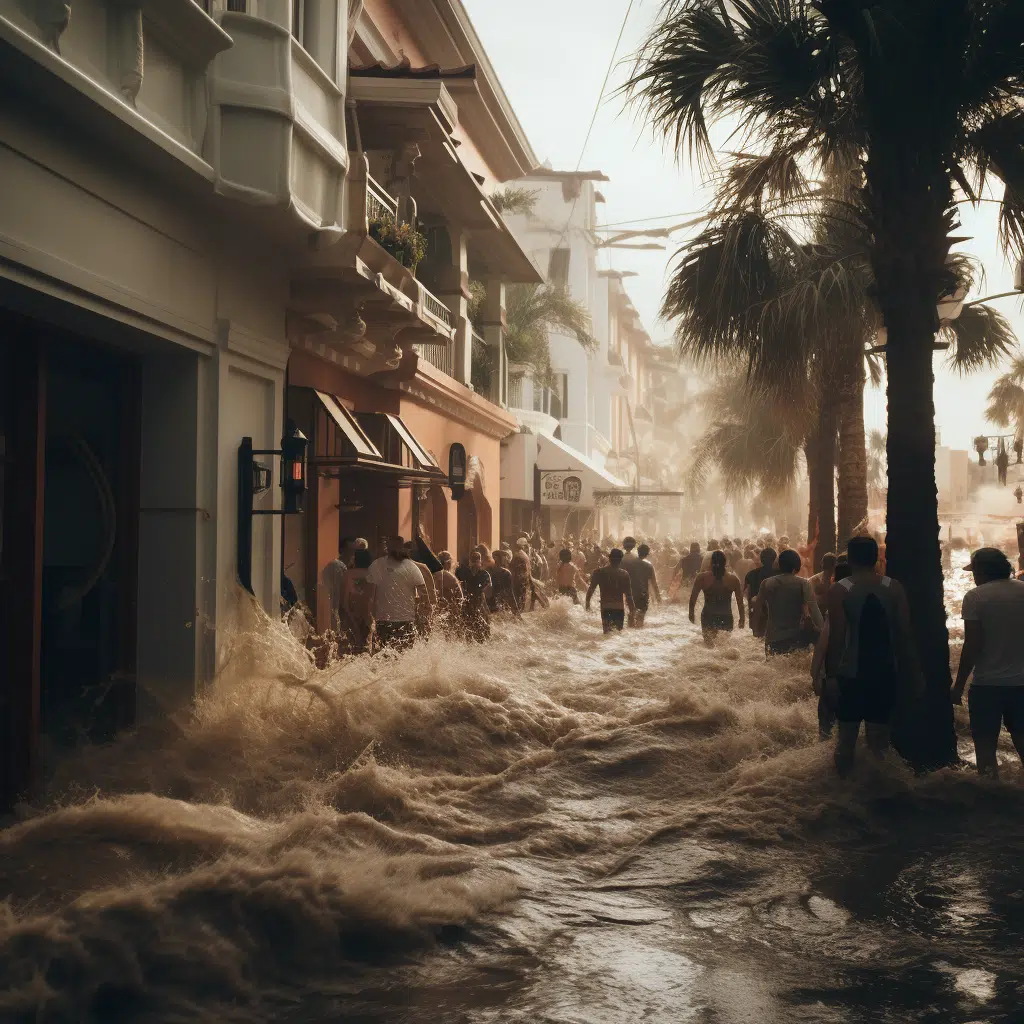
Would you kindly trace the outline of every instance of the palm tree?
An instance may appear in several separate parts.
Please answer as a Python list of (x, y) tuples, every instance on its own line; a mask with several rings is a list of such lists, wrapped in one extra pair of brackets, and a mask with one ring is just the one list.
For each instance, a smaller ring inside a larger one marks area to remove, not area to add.
[[(508, 362), (526, 367), (535, 380), (547, 384), (551, 379), (550, 333), (557, 332), (571, 337), (589, 351), (597, 344), (591, 333), (591, 320), (586, 306), (572, 298), (566, 290), (550, 285), (513, 285), (507, 288), (505, 344)], [(473, 384), (476, 389), (486, 391), (491, 370), (485, 350), (474, 362)], [(474, 298), (470, 303), (469, 320), (475, 321), (483, 296), (483, 286), (473, 281), (471, 288)]]
[(1013, 428), (1017, 439), (1024, 438), (1024, 356), (1018, 356), (1013, 359), (1009, 370), (997, 378), (989, 393), (986, 418), (1000, 428)]
[(867, 481), (870, 490), (879, 491), (884, 487), (886, 477), (886, 464), (885, 457), (887, 440), (885, 434), (877, 429), (873, 429), (868, 437), (867, 460)]
[(741, 368), (735, 367), (732, 372), (723, 372), (697, 401), (708, 423), (692, 450), (685, 484), (687, 489), (695, 492), (703, 490), (713, 467), (717, 467), (725, 492), (736, 496), (754, 488), (764, 494), (777, 495), (789, 488), (799, 475), (811, 410), (806, 392), (797, 394), (795, 402), (780, 408), (771, 392), (751, 390), (744, 380)]
[(888, 455), (887, 563), (907, 589), (918, 654), (928, 685), (924, 713), (899, 725), (897, 743), (919, 768), (951, 763), (957, 756), (948, 695), (950, 680), (934, 467), (933, 347), (939, 327), (936, 299), (954, 289), (956, 275), (948, 260), (955, 241), (957, 189), (968, 200), (979, 199), (992, 175), (1002, 180), (1001, 236), (1019, 255), (1024, 246), (1024, 4), (1010, 0), (667, 0), (664, 16), (642, 52), (630, 87), (645, 101), (653, 122), (706, 166), (715, 161), (709, 126), (727, 123), (748, 151), (771, 200), (780, 203), (812, 203), (818, 198), (795, 168), (862, 165), (865, 182), (849, 212), (864, 231), (878, 309), (887, 331)]

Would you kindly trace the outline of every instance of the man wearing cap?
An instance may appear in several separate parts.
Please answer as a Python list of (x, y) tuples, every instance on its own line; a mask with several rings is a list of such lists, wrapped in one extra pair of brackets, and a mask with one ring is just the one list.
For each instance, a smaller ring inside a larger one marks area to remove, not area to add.
[(970, 723), (979, 773), (998, 776), (996, 752), (1001, 725), (1005, 723), (1019, 756), (1024, 760), (1024, 584), (1013, 578), (1012, 566), (1002, 551), (994, 548), (983, 548), (975, 551), (966, 569), (972, 572), (976, 586), (963, 599), (964, 643), (956, 680), (951, 692), (953, 702), (960, 705), (968, 678), (973, 670), (974, 678), (968, 696)]

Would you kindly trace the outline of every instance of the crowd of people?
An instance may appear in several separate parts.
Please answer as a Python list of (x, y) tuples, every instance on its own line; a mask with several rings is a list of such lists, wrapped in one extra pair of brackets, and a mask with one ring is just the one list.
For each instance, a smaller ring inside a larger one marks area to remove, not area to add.
[[(619, 545), (611, 538), (567, 537), (561, 545), (524, 534), (492, 551), (477, 544), (457, 566), (450, 552), (434, 553), (424, 541), (392, 537), (376, 559), (362, 538), (347, 538), (323, 575), (340, 650), (355, 653), (409, 647), (418, 636), (439, 629), (449, 636), (486, 642), (493, 616), (518, 617), (559, 597), (589, 608), (598, 592), (603, 632), (643, 627), (650, 602), (680, 601), (689, 586), (689, 618), (695, 623), (698, 602), (703, 598), (700, 622), (704, 642), (713, 647), (723, 634), (748, 625), (769, 659), (811, 650), (811, 680), (818, 699), (819, 734), (826, 741), (837, 731), (835, 758), (840, 775), (851, 770), (862, 721), (869, 749), (880, 756), (888, 749), (890, 724), (897, 705), (907, 696), (923, 693), (924, 684), (912, 638), (907, 598), (900, 583), (886, 575), (884, 544), (869, 536), (853, 537), (843, 552), (823, 554), (818, 573), (813, 573), (814, 542), (793, 546), (785, 536), (690, 543), (682, 555), (671, 539), (648, 543), (626, 536)], [(985, 547), (975, 552), (968, 567), (977, 585), (963, 600), (965, 641), (950, 699), (959, 705), (973, 672), (968, 704), (979, 771), (994, 775), (999, 771), (995, 749), (1004, 723), (1024, 761), (1024, 658), (1016, 641), (1024, 622), (1024, 587), (1001, 550)]]

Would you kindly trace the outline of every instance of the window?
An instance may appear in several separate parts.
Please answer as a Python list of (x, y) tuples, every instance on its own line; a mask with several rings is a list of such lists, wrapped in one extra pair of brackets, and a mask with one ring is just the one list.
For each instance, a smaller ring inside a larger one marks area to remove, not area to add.
[(302, 46), (304, 42), (305, 0), (293, 0), (292, 29), (292, 35)]
[(559, 247), (551, 251), (549, 262), (548, 282), (558, 288), (567, 289), (569, 281), (570, 251), (568, 247)]
[(243, 13), (247, 13), (247, 0), (227, 0), (227, 10), (230, 12)]

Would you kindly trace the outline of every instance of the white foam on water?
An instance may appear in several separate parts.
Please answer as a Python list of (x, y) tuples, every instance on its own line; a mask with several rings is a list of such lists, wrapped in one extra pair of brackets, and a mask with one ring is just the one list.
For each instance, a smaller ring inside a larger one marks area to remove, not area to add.
[[(84, 750), (66, 765), (30, 818), (0, 833), (0, 1018), (15, 1020), (249, 1021), (282, 1018), (283, 1009), (334, 993), (331, 1013), (381, 1021), (531, 1019), (604, 1021), (682, 1019), (724, 997), (698, 993), (712, 975), (736, 980), (750, 971), (716, 961), (708, 940), (781, 951), (839, 935), (854, 956), (888, 955), (851, 927), (851, 911), (835, 894), (817, 891), (816, 874), (837, 849), (879, 841), (902, 820), (952, 818), (969, 810), (1020, 810), (1024, 791), (952, 771), (917, 780), (899, 761), (860, 765), (852, 780), (839, 784), (818, 733), (805, 656), (765, 663), (762, 649), (746, 635), (707, 650), (678, 606), (654, 609), (644, 630), (603, 637), (596, 616), (557, 601), (519, 623), (497, 623), (488, 644), (451, 643), (435, 636), (400, 657), (355, 658), (319, 671), (284, 627), (252, 614), (234, 636), (218, 680), (174, 731), (140, 730), (103, 749)], [(731, 999), (741, 1014), (763, 1013), (786, 973), (765, 969), (766, 981)], [(508, 985), (502, 1019), (489, 1004)], [(400, 988), (405, 1017), (390, 1009)], [(448, 1017), (431, 1016), (448, 999)], [(567, 1006), (578, 981), (579, 1006)], [(551, 988), (556, 965), (565, 983)]]

